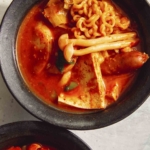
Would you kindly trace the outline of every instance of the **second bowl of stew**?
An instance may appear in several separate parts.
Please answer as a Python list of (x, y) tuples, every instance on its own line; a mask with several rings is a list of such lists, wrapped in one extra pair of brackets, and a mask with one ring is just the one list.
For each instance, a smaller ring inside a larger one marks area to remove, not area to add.
[(1, 134), (0, 143), (0, 150), (71, 150), (69, 149), (78, 150), (90, 150), (90, 148), (78, 137), (69, 131), (66, 130), (43, 122), (37, 121), (21, 121), (19, 122), (15, 122), (3, 125), (0, 128), (0, 136)]

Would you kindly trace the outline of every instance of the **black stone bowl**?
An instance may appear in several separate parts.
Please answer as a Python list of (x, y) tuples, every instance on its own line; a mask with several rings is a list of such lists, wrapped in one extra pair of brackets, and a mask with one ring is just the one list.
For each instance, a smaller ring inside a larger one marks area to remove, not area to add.
[(21, 122), (16, 122), (4, 125), (0, 127), (0, 150), (5, 150), (10, 147), (13, 146), (22, 146), (34, 143), (39, 143), (45, 145), (49, 145), (49, 146), (57, 148), (59, 150), (90, 150), (90, 148), (78, 137), (71, 132), (63, 128), (58, 127), (51, 125), (50, 124), (38, 121), (23, 121)]
[[(56, 108), (49, 106), (39, 100), (25, 87), (19, 74), (16, 63), (15, 56), (16, 47), (15, 45), (18, 29), (24, 17), (28, 11), (38, 0), (27, 0), (21, 1), (17, 0), (13, 0), (4, 17), (1, 25), (0, 40), (0, 54), (1, 68), (2, 74), (7, 85), (12, 94), (19, 103), (27, 110), (32, 114), (38, 118), (54, 125), (70, 129), (87, 130), (91, 129), (95, 129), (107, 126), (117, 122), (123, 119), (128, 116), (132, 113), (146, 100), (149, 95), (150, 91), (150, 60), (144, 65), (140, 71), (136, 80), (132, 87), (127, 91), (125, 95), (120, 98), (117, 103), (106, 109), (102, 111), (98, 111), (82, 113), (78, 114), (73, 113), (65, 112)], [(131, 19), (137, 23), (139, 35), (141, 39), (142, 51), (144, 51), (150, 55), (150, 7), (147, 1), (143, 0), (114, 0), (114, 2), (120, 6), (129, 16)]]

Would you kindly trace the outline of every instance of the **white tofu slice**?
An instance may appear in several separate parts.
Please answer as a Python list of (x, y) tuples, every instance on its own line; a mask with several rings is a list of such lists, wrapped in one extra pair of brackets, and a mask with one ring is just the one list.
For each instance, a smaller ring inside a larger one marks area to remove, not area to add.
[(132, 82), (135, 76), (134, 74), (130, 73), (128, 74), (116, 75), (111, 75), (111, 79), (110, 76), (106, 76), (103, 78), (106, 86), (106, 99), (108, 99), (112, 101), (117, 101), (117, 100), (121, 94), (125, 91), (126, 87), (130, 85)]
[(70, 92), (66, 92), (60, 93), (60, 94), (58, 98), (58, 102), (69, 105), (75, 107), (85, 109), (99, 109), (104, 108), (106, 107), (105, 96), (105, 85), (102, 78), (100, 67), (99, 54), (95, 53), (87, 55), (78, 58), (78, 60), (72, 72), (72, 80), (74, 80), (79, 83), (79, 85), (78, 89)]

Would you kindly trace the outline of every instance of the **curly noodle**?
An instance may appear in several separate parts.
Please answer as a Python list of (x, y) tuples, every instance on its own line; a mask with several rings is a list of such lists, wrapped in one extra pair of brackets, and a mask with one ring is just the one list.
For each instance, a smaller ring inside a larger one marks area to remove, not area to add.
[(76, 25), (72, 30), (73, 33), (76, 38), (94, 38), (109, 35), (117, 32), (121, 32), (129, 27), (130, 23), (130, 20), (118, 11), (114, 5), (112, 4), (110, 0), (83, 0), (81, 3), (77, 4), (73, 4), (71, 8), (71, 13), (73, 20), (76, 24)]

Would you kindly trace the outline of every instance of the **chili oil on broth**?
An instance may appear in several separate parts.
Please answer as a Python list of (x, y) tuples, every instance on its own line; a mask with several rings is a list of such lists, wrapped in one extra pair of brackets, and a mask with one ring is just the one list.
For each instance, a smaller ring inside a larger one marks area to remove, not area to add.
[[(57, 46), (57, 41), (60, 35), (65, 33), (69, 33), (68, 30), (65, 30), (58, 27), (53, 27), (43, 15), (42, 12), (44, 8), (47, 1), (43, 1), (43, 2), (35, 5), (28, 13), (24, 19), (21, 25), (18, 33), (16, 45), (17, 47), (17, 61), (18, 65), (21, 75), (29, 89), (37, 98), (41, 100), (47, 104), (56, 108), (59, 109), (66, 111), (79, 113), (86, 112), (92, 112), (84, 109), (80, 109), (65, 105), (62, 105), (58, 104), (57, 97), (57, 93), (59, 93), (63, 90), (62, 87), (57, 86), (59, 81), (60, 81), (62, 75), (59, 73), (56, 72), (58, 71), (54, 68), (51, 70), (54, 72), (56, 71), (55, 75), (46, 68), (48, 68), (50, 64), (44, 64), (45, 59), (48, 59), (48, 62), (54, 63), (56, 61), (52, 59), (55, 58), (57, 53), (57, 49), (59, 49), (58, 44)], [(42, 49), (38, 52), (34, 46), (33, 41), (35, 34), (35, 26), (39, 23), (41, 23), (45, 25), (50, 29), (52, 37), (53, 42), (52, 55), (50, 58), (47, 58), (49, 54), (46, 50), (41, 48)], [(122, 85), (122, 89), (121, 92), (123, 92), (130, 86), (132, 82), (135, 78), (133, 77), (137, 74), (135, 73), (130, 73), (132, 74), (124, 75), (116, 75), (104, 77), (104, 79), (107, 85), (111, 87), (111, 84), (107, 84), (107, 82), (111, 83), (111, 81), (115, 80), (119, 80), (120, 85)], [(113, 101), (108, 99), (108, 105), (109, 105), (115, 102)], [(72, 69), (76, 71), (76, 68)], [(128, 84), (124, 84), (127, 82), (128, 80)], [(79, 76), (75, 74), (74, 76)], [(45, 69), (40, 69), (40, 68), (44, 68)]]

